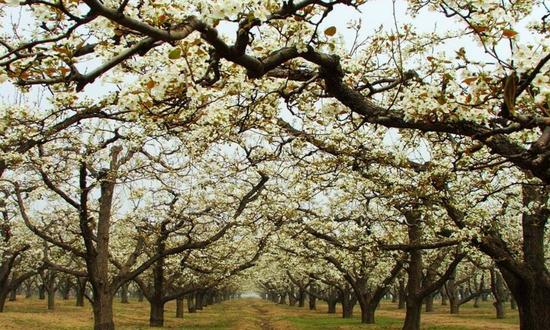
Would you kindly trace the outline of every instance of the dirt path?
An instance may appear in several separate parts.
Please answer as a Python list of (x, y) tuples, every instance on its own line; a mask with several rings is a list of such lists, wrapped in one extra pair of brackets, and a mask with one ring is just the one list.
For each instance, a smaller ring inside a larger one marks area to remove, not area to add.
[(239, 315), (238, 322), (233, 325), (231, 329), (238, 330), (292, 330), (297, 329), (292, 324), (284, 319), (289, 315), (289, 311), (273, 303), (257, 299), (243, 299), (234, 301), (226, 307), (231, 309)]
[(258, 314), (259, 323), (261, 330), (273, 330), (274, 328), (272, 324), (267, 310), (262, 308), (258, 305), (254, 303), (251, 307), (255, 309), (258, 312), (259, 316)]

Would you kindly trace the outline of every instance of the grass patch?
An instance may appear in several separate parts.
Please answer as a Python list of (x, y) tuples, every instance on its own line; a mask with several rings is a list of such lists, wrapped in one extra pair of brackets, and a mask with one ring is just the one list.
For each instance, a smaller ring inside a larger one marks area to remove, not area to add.
[[(393, 303), (383, 302), (376, 314), (376, 324), (372, 325), (361, 324), (359, 306), (355, 308), (354, 317), (350, 319), (342, 319), (340, 308), (336, 314), (327, 314), (327, 305), (319, 301), (316, 310), (310, 310), (306, 307), (301, 308), (275, 304), (257, 299), (241, 299), (205, 307), (202, 311), (190, 315), (185, 308), (184, 319), (175, 318), (175, 301), (165, 305), (165, 329), (222, 329), (245, 330), (270, 329), (277, 330), (380, 329), (401, 329), (405, 314), (405, 310), (398, 310)], [(74, 300), (56, 300), (56, 310), (48, 311), (45, 300), (19, 298), (14, 302), (7, 302), (5, 312), (0, 314), (0, 328), (23, 330), (31, 329), (56, 330), (89, 330), (93, 325), (93, 315), (88, 302), (84, 308), (74, 306)], [(485, 302), (478, 308), (474, 308), (469, 304), (461, 307), (460, 315), (449, 315), (447, 306), (436, 305), (434, 312), (422, 313), (422, 329), (436, 330), (503, 329), (519, 329), (517, 311), (507, 310), (507, 318), (503, 320), (496, 320), (494, 309), (490, 302)], [(114, 303), (114, 311), (116, 328), (125, 330), (146, 329), (160, 329), (149, 327), (149, 303), (132, 300), (129, 304)]]
[(384, 317), (376, 317), (376, 324), (366, 325), (368, 324), (361, 324), (359, 318), (346, 319), (336, 316), (328, 316), (330, 315), (323, 316), (316, 314), (297, 317), (290, 317), (284, 318), (291, 322), (297, 329), (305, 330), (324, 329), (344, 329), (351, 328), (358, 329), (362, 328), (367, 329), (390, 328), (400, 328), (402, 324), (402, 320)]

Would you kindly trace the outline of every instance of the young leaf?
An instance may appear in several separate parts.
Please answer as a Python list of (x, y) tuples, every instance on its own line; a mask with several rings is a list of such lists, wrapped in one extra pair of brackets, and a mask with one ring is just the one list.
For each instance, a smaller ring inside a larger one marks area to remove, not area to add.
[(168, 58), (169, 56), (169, 60), (170, 59), (174, 60), (180, 58), (181, 56), (181, 48), (178, 47), (169, 52)]
[(324, 34), (327, 36), (331, 36), (335, 35), (336, 31), (336, 27), (332, 26), (324, 30)]
[(516, 35), (519, 34), (515, 31), (510, 29), (504, 29), (503, 31), (503, 35), (508, 38), (512, 38)]

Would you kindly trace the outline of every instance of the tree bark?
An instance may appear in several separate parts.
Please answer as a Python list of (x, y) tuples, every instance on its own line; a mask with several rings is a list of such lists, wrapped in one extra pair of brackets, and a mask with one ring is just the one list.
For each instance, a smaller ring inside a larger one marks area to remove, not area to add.
[(377, 306), (375, 305), (376, 306), (369, 305), (371, 306), (361, 306), (361, 322), (367, 324), (374, 324), (375, 322), (375, 311)]
[(122, 285), (120, 289), (121, 303), (126, 304), (130, 303), (129, 302), (129, 296), (128, 291), (129, 283), (126, 283)]
[[(150, 303), (150, 327), (163, 327), (164, 323), (164, 306), (165, 302), (164, 297), (165, 290), (164, 289), (164, 278), (165, 258), (161, 258), (154, 263), (152, 271), (153, 275), (153, 281), (152, 294), (148, 294), (148, 299)], [(162, 240), (157, 241), (157, 245), (158, 253), (163, 253), (165, 250), (165, 242)]]
[[(520, 319), (520, 330), (547, 330), (550, 323), (550, 279), (545, 262), (545, 229), (550, 212), (546, 207), (548, 200), (548, 186), (542, 188), (528, 185), (523, 185), (523, 204), (531, 209), (522, 215), (523, 243), (523, 263), (519, 266), (508, 261), (512, 258), (502, 259), (494, 258), (501, 273), (517, 303)], [(494, 252), (490, 246), (481, 246), (490, 254)]]
[(190, 294), (187, 296), (187, 300), (188, 312), (191, 313), (195, 313), (196, 311), (195, 298), (194, 300), (195, 296), (194, 294)]
[(398, 301), (398, 288), (394, 287), (394, 288), (391, 292), (391, 302), (393, 303), (397, 303)]
[(281, 293), (279, 297), (279, 301), (278, 304), (286, 304), (286, 293), (284, 292), (282, 293)]
[(305, 302), (306, 294), (304, 288), (299, 287), (298, 298), (298, 307), (303, 307), (305, 306)]
[(405, 281), (404, 279), (400, 279), (399, 281), (398, 300), (398, 309), (404, 309), (406, 304), (406, 290)]
[(25, 297), (26, 299), (31, 298), (33, 293), (32, 282), (30, 279), (25, 285)]
[(184, 302), (183, 298), (177, 298), (176, 301), (176, 318), (183, 318), (184, 316)]
[(505, 319), (505, 310), (506, 294), (504, 286), (504, 281), (501, 274), (497, 271), (493, 269), (491, 272), (491, 287), (495, 300), (493, 304), (496, 310), (496, 319)]
[(473, 307), (475, 308), (479, 308), (480, 306), (479, 302), (480, 300), (480, 296), (482, 295), (479, 295), (474, 298), (474, 302)]
[(150, 326), (153, 327), (163, 327), (164, 323), (164, 304), (163, 300), (157, 301), (153, 299), (153, 300), (150, 301)]
[(17, 297), (17, 290), (18, 289), (14, 288), (10, 291), (9, 297), (9, 301), (16, 301)]
[(39, 298), (40, 300), (44, 300), (45, 298), (45, 287), (43, 283), (41, 284), (40, 284), (38, 288)]
[(69, 277), (67, 276), (66, 275), (60, 286), (60, 290), (62, 295), (62, 299), (65, 300), (69, 300), (72, 283)]
[[(422, 261), (422, 252), (417, 249), (409, 251), (409, 265), (407, 269), (408, 279), (407, 283), (406, 314), (403, 330), (419, 330), (420, 328), (421, 307), (422, 297), (418, 296), (422, 286), (422, 270), (423, 266)], [(420, 225), (420, 215), (418, 211), (410, 211), (406, 216), (408, 223), (408, 236), (410, 244), (419, 244), (422, 235)]]
[(441, 300), (441, 305), (444, 306), (448, 305), (448, 297), (445, 289), (444, 288), (440, 290)]
[(459, 313), (460, 303), (460, 299), (458, 287), (456, 283), (456, 271), (453, 271), (451, 275), (445, 285), (445, 288), (449, 302), (450, 308), (450, 314), (457, 314)]
[(202, 291), (198, 291), (195, 295), (195, 306), (196, 310), (201, 310), (203, 309), (204, 301), (204, 294)]
[[(116, 184), (116, 176), (119, 165), (118, 160), (118, 156), (122, 149), (119, 147), (112, 147), (111, 154), (110, 171), (101, 174), (102, 178), (100, 185), (99, 210), (97, 220), (95, 246), (93, 246), (92, 231), (89, 225), (89, 221), (87, 207), (87, 190), (82, 192), (80, 211), (80, 222), (84, 234), (87, 253), (86, 256), (86, 262), (90, 281), (93, 291), (94, 330), (114, 330), (113, 311), (113, 301), (116, 288), (113, 287), (109, 279), (109, 256), (111, 215), (114, 192)], [(82, 162), (80, 176), (81, 186), (86, 186), (86, 164)]]
[[(545, 262), (545, 230), (550, 214), (550, 210), (546, 207), (550, 190), (550, 185), (541, 186), (526, 184), (522, 186), (523, 204), (528, 210), (522, 214), (522, 248), (523, 252), (521, 260), (517, 257), (515, 252), (510, 249), (498, 233), (488, 232), (477, 244), (481, 251), (493, 258), (518, 306), (520, 318), (520, 330), (539, 330), (546, 329), (550, 323), (550, 277)], [(448, 203), (445, 206), (449, 215), (460, 229), (464, 227), (465, 212)]]
[(47, 309), (50, 310), (54, 310), (55, 308), (55, 290), (48, 290), (47, 297)]
[(93, 307), (94, 321), (94, 330), (114, 330), (113, 311), (113, 295), (106, 292), (94, 292), (94, 297), (92, 307)]
[(0, 291), (0, 313), (4, 312), (5, 303), (7, 299), (7, 291), (5, 292)]
[(310, 288), (310, 289), (313, 294), (308, 294), (308, 304), (309, 310), (316, 310), (316, 296), (315, 296), (317, 288), (313, 283), (312, 285)]
[(295, 306), (297, 301), (297, 300), (294, 294), (294, 288), (291, 288), (288, 293), (289, 303), (290, 306)]
[(328, 313), (331, 314), (335, 314), (336, 312), (336, 310), (337, 300), (335, 299), (331, 300), (329, 300), (327, 301), (328, 307)]
[(422, 302), (415, 299), (407, 299), (405, 322), (404, 320), (403, 330), (419, 330), (420, 328), (421, 312)]
[(48, 270), (44, 278), (45, 285), (45, 289), (47, 294), (47, 306), (48, 310), (53, 310), (55, 307), (55, 294), (57, 290), (56, 283), (56, 274), (53, 270)]
[(345, 318), (352, 318), (353, 316), (353, 309), (356, 302), (355, 297), (352, 297), (352, 295), (349, 288), (342, 291), (342, 297), (341, 301), (342, 305), (342, 317)]
[(424, 299), (425, 307), (425, 312), (433, 312), (434, 310), (434, 294), (430, 294)]
[(333, 288), (329, 288), (327, 295), (327, 299), (328, 311), (329, 314), (333, 314), (336, 313), (336, 306), (338, 302), (338, 298), (336, 290)]
[(75, 288), (76, 290), (76, 306), (81, 307), (85, 306), (84, 305), (85, 292), (86, 290), (87, 278), (85, 277), (78, 277), (77, 280)]

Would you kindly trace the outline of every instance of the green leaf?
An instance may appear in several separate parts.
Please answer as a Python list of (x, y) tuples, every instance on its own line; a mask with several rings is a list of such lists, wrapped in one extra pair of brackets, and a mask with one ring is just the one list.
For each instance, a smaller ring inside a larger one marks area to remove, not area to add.
[(171, 59), (174, 60), (180, 58), (181, 56), (182, 51), (180, 47), (176, 48), (171, 51), (170, 52), (168, 56), (170, 60)]

